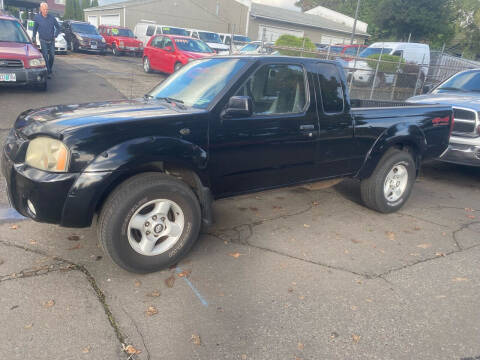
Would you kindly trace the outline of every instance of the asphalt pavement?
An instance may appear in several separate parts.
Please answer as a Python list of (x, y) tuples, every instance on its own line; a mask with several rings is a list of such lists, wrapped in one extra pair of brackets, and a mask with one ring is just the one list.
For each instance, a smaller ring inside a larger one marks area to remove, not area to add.
[[(95, 229), (67, 229), (19, 218), (8, 206), (3, 181), (0, 190), (0, 321), (0, 352), (7, 359), (127, 359), (126, 346), (136, 359), (439, 359), (474, 359), (480, 357), (480, 169), (434, 162), (425, 165), (406, 206), (397, 214), (383, 215), (361, 206), (358, 183), (346, 180), (332, 187), (323, 183), (264, 192), (221, 200), (214, 204), (215, 225), (205, 229), (189, 256), (175, 268), (148, 275), (126, 273), (104, 257), (97, 243)], [(29, 108), (64, 103), (88, 102), (139, 96), (164, 78), (161, 74), (142, 74), (141, 59), (76, 54), (57, 58), (55, 73), (46, 94), (24, 89), (0, 89), (0, 129), (2, 137), (21, 111)]]

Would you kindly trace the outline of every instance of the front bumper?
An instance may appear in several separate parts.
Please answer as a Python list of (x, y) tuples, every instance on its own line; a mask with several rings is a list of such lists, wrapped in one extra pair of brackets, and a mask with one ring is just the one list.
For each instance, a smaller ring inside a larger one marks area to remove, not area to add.
[(475, 166), (480, 166), (480, 138), (467, 138), (451, 137), (449, 145), (446, 151), (440, 156), (439, 160), (447, 162), (455, 163), (464, 165)]
[(45, 83), (47, 75), (47, 71), (46, 67), (44, 68), (32, 68), (28, 69), (24, 68), (0, 68), (0, 73), (16, 74), (16, 81), (12, 82), (4, 82), (0, 81), (0, 86), (19, 85), (39, 85)]
[(125, 47), (118, 47), (118, 50), (122, 52), (123, 53), (143, 53), (143, 48), (137, 47), (123, 46)]
[(2, 152), (2, 172), (6, 179), (8, 196), (10, 203), (19, 213), (36, 221), (57, 224), (67, 227), (86, 227), (90, 226), (99, 200), (109, 184), (111, 172), (83, 173), (52, 173), (33, 168), (23, 163), (15, 163), (7, 153), (11, 147), (7, 142)]
[(80, 50), (92, 52), (105, 52), (106, 50), (106, 44), (102, 43), (93, 44), (89, 43), (79, 43), (78, 49)]

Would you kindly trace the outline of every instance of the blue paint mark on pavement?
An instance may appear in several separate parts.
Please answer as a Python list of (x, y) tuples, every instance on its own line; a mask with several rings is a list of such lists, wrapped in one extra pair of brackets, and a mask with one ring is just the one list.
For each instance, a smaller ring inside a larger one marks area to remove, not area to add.
[[(208, 303), (202, 296), (199, 292), (187, 277), (183, 277), (184, 279), (200, 301), (205, 307), (208, 307)], [(180, 267), (176, 267), (176, 273), (178, 274), (182, 272), (182, 270)]]
[(27, 219), (19, 213), (14, 209), (8, 206), (2, 205), (0, 205), (0, 221), (24, 220)]

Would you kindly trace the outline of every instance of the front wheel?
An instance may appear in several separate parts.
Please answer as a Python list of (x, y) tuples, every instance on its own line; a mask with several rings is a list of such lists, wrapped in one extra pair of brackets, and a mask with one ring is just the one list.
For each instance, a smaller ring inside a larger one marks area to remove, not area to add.
[(152, 71), (149, 59), (148, 57), (144, 57), (143, 62), (143, 67), (145, 72), (147, 73), (151, 73)]
[(114, 56), (120, 56), (121, 54), (121, 53), (118, 49), (114, 43), (112, 46), (112, 52)]
[(174, 72), (176, 72), (182, 68), (183, 64), (182, 64), (178, 62), (177, 62), (174, 67)]
[(392, 148), (385, 153), (371, 176), (361, 182), (361, 196), (365, 205), (370, 208), (383, 213), (391, 213), (400, 209), (408, 199), (411, 193), (416, 176), (416, 168), (414, 160), (411, 154), (405, 151)]
[(153, 173), (148, 173), (133, 177), (122, 184), (110, 195), (102, 209), (99, 219), (98, 228), (98, 236), (102, 247), (115, 263), (128, 271), (139, 273), (147, 273), (160, 270), (178, 262), (189, 250), (197, 239), (201, 225), (201, 212), (199, 203), (193, 191), (184, 183), (168, 175)]

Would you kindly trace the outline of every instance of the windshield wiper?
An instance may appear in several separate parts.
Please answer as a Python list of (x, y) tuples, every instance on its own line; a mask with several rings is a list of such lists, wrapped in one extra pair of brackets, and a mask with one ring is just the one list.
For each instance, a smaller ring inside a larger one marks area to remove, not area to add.
[(148, 99), (153, 99), (154, 97), (153, 96), (149, 94), (146, 94), (142, 97), (147, 100)]
[(465, 92), (466, 90), (460, 88), (452, 87), (441, 87), (436, 89), (437, 90), (445, 90), (458, 91)]
[(169, 103), (175, 102), (176, 103), (184, 104), (184, 101), (170, 97), (162, 97), (158, 98), (160, 100), (164, 100), (168, 102)]

